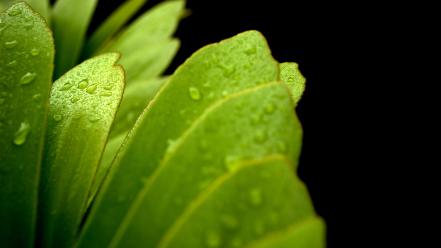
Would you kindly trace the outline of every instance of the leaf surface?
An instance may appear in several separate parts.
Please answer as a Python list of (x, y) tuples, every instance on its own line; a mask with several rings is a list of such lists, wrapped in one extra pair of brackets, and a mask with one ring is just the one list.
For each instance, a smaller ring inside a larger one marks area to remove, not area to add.
[(30, 5), (32, 9), (33, 9), (39, 14), (49, 23), (50, 23), (49, 12), (49, 1), (47, 0), (0, 0), (0, 11), (2, 11), (9, 6), (15, 3), (19, 2), (23, 2), (23, 1)]
[(176, 140), (212, 104), (231, 94), (276, 80), (278, 76), (278, 63), (272, 58), (266, 42), (260, 33), (253, 31), (249, 31), (217, 44), (210, 45), (198, 51), (181, 66), (167, 82), (141, 116), (128, 136), (114, 162), (113, 167), (97, 198), (79, 241), (79, 247), (102, 246), (108, 245), (133, 202), (142, 189), (146, 181), (159, 165), (170, 142)]
[(172, 0), (168, 1), (165, 1), (159, 4), (138, 18), (126, 29), (122, 31), (119, 35), (100, 50), (100, 52), (119, 52), (125, 56), (128, 56), (134, 53), (138, 53), (138, 50), (133, 48), (139, 48), (144, 47), (145, 44), (149, 44), (166, 40), (171, 36), (176, 29), (179, 20), (183, 12), (184, 5), (184, 1), (180, 0)]
[(54, 83), (51, 94), (48, 129), (41, 181), (39, 211), (39, 234), (41, 247), (70, 247), (76, 233), (87, 203), (89, 191), (108, 137), (111, 125), (123, 94), (124, 82), (124, 74), (122, 68), (114, 64), (120, 56), (117, 54), (105, 54), (86, 61), (71, 70)]
[[(296, 178), (289, 163), (281, 156), (268, 156), (264, 159), (244, 162), (239, 165), (236, 171), (225, 175), (219, 178), (204, 191), (186, 210), (176, 221), (172, 227), (163, 238), (159, 247), (242, 247), (269, 234), (282, 229), (311, 217), (314, 213), (307, 191), (303, 184)], [(298, 247), (291, 243), (291, 247)]]
[(56, 80), (75, 65), (78, 61), (85, 37), (87, 29), (96, 6), (98, 0), (58, 0), (55, 4), (52, 11), (52, 29), (54, 34), (56, 45), (55, 70), (54, 74)]
[(84, 53), (84, 57), (88, 57), (92, 55), (101, 45), (118, 31), (144, 4), (148, 0), (129, 0), (124, 3), (105, 20), (100, 26), (92, 35), (85, 45)]
[[(292, 111), (293, 107), (286, 87), (281, 83), (270, 83), (233, 94), (209, 108), (178, 140), (170, 144), (164, 159), (149, 181), (148, 181), (132, 206), (114, 238), (114, 244), (123, 247), (130, 247), (138, 243), (142, 243), (149, 247), (156, 247), (160, 239), (182, 213), (187, 206), (217, 178), (235, 171), (240, 161), (265, 157), (274, 154), (283, 154), (291, 160), (297, 159), (300, 148), (301, 138), (301, 128)], [(149, 222), (149, 227), (146, 231), (145, 222)], [(251, 181), (255, 178), (249, 177)], [(196, 247), (190, 245), (186, 247)]]
[(47, 119), (48, 105), (52, 77), (54, 54), (54, 42), (49, 29), (42, 18), (24, 3), (19, 3), (14, 5), (0, 15), (0, 171), (0, 245), (8, 247), (28, 247), (33, 244), (36, 218), (37, 192)]
[(298, 64), (293, 62), (286, 62), (280, 64), (280, 79), (284, 82), (285, 82), (288, 87), (290, 90), (293, 101), (297, 104), (298, 102), (301, 98), (305, 89), (305, 79), (298, 68)]

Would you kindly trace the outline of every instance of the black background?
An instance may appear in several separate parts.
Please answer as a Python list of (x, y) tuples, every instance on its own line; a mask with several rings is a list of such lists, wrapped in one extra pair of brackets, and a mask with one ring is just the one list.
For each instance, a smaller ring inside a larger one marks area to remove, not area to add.
[[(307, 79), (307, 88), (297, 110), (304, 129), (304, 143), (298, 174), (307, 185), (318, 214), (324, 218), (327, 224), (327, 237), (328, 247), (363, 247), (373, 243), (379, 238), (381, 226), (380, 217), (371, 217), (381, 204), (373, 192), (380, 180), (369, 178), (373, 171), (381, 171), (380, 161), (374, 161), (372, 154), (381, 152), (380, 145), (371, 148), (371, 144), (380, 143), (379, 134), (375, 131), (382, 123), (374, 120), (381, 120), (380, 113), (372, 110), (381, 97), (381, 86), (372, 84), (380, 74), (374, 66), (367, 66), (367, 60), (376, 55), (375, 44), (381, 41), (374, 37), (365, 22), (377, 17), (372, 13), (365, 15), (370, 6), (352, 6), (348, 4), (326, 4), (310, 1), (273, 0), (269, 1), (233, 0), (187, 0), (187, 8), (191, 10), (191, 15), (182, 21), (176, 34), (182, 43), (180, 51), (167, 72), (169, 74), (195, 51), (205, 45), (225, 39), (245, 30), (255, 29), (261, 31), (267, 39), (275, 58), (279, 61), (293, 61), (299, 63), (301, 72)], [(117, 0), (100, 1), (91, 26), (90, 32), (123, 1)], [(140, 13), (162, 1), (157, 0), (150, 0)]]

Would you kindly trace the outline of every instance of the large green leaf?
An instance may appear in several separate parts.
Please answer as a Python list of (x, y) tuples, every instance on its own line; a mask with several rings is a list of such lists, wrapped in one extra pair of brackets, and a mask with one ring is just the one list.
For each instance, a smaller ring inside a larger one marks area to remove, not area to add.
[(100, 46), (120, 29), (144, 4), (148, 0), (129, 0), (124, 3), (109, 17), (103, 22), (100, 26), (92, 35), (87, 42), (84, 49), (84, 57), (88, 57), (94, 53)]
[[(219, 177), (234, 172), (241, 160), (261, 158), (273, 154), (285, 154), (291, 161), (297, 158), (300, 149), (301, 137), (301, 126), (294, 117), (289, 93), (282, 83), (271, 83), (267, 85), (254, 87), (229, 96), (210, 107), (205, 112), (179, 139), (172, 143), (158, 168), (146, 184), (129, 211), (113, 240), (114, 244), (123, 247), (130, 247), (137, 243), (142, 243), (149, 247), (156, 247), (160, 239), (176, 220), (196, 197), (209, 185)], [(258, 179), (250, 176), (249, 180), (258, 183)], [(250, 222), (246, 220), (237, 220), (246, 224)], [(253, 113), (258, 116), (257, 122), (254, 116), (248, 113)], [(146, 221), (149, 225), (146, 231)], [(276, 204), (269, 204), (270, 208)], [(183, 247), (197, 247), (190, 245)]]
[[(259, 160), (241, 163), (235, 172), (227, 174), (219, 178), (212, 184), (197, 198), (191, 204), (186, 210), (174, 223), (172, 227), (162, 239), (159, 247), (244, 247), (253, 242), (296, 223), (301, 223), (308, 219), (313, 218), (314, 212), (305, 187), (295, 178), (289, 163), (279, 156), (274, 156)], [(297, 247), (295, 238), (287, 247), (310, 248), (310, 246), (302, 245)]]
[(55, 70), (54, 75), (56, 79), (74, 66), (78, 60), (83, 44), (88, 26), (96, 6), (97, 0), (58, 0), (55, 5), (52, 11), (52, 26), (56, 45)]
[(209, 106), (230, 94), (252, 87), (276, 80), (278, 76), (278, 63), (272, 58), (265, 40), (261, 34), (251, 30), (217, 44), (210, 45), (198, 51), (179, 68), (162, 89), (138, 120), (122, 147), (113, 165), (114, 167), (98, 195), (79, 242), (79, 247), (102, 246), (107, 246), (112, 238), (133, 202), (159, 164), (170, 142), (179, 138), (182, 134)]
[(41, 179), (39, 209), (39, 234), (41, 247), (67, 247), (71, 245), (85, 210), (92, 181), (97, 169), (108, 135), (110, 128), (123, 93), (124, 83), (124, 74), (122, 68), (115, 64), (119, 56), (118, 54), (106, 54), (86, 61), (71, 70), (54, 83), (51, 94), (50, 103), (50, 114), (44, 160)]
[(50, 31), (42, 18), (24, 3), (18, 3), (0, 15), (0, 171), (0, 245), (8, 247), (30, 247), (33, 243), (36, 217), (37, 191), (47, 118), (49, 96), (52, 76), (54, 55), (54, 43)]

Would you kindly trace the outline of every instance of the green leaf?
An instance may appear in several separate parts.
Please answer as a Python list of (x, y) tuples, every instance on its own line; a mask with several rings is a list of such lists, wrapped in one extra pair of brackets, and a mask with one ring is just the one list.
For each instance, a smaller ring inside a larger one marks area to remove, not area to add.
[(92, 55), (99, 47), (119, 30), (144, 4), (148, 0), (130, 0), (122, 4), (117, 10), (113, 12), (111, 16), (107, 18), (93, 34), (87, 42), (84, 49), (84, 57), (88, 57)]
[(285, 63), (281, 63), (280, 66), (280, 79), (284, 82), (285, 82), (288, 87), (290, 90), (292, 98), (295, 104), (299, 103), (298, 102), (301, 98), (305, 89), (305, 79), (302, 75), (298, 68), (298, 64), (293, 62), (287, 62)]
[(0, 14), (0, 154), (0, 245), (7, 247), (30, 247), (33, 243), (36, 217), (37, 191), (46, 126), (49, 96), (52, 76), (54, 55), (54, 42), (50, 31), (42, 18), (24, 3), (19, 3), (10, 7), (7, 11)]
[(157, 93), (167, 79), (165, 78), (157, 78), (152, 80), (135, 82), (126, 87), (123, 98), (113, 123), (112, 129), (97, 172), (91, 191), (89, 199), (89, 203), (91, 203), (103, 181), (110, 167), (112, 162), (125, 138), (130, 129), (131, 129), (142, 112)]
[[(160, 239), (196, 197), (218, 178), (236, 171), (242, 160), (256, 159), (275, 154), (283, 154), (291, 160), (297, 159), (300, 148), (301, 138), (301, 127), (292, 112), (293, 108), (288, 91), (282, 83), (272, 83), (256, 87), (231, 95), (207, 109), (203, 115), (177, 140), (171, 143), (163, 160), (152, 176), (145, 185), (130, 209), (113, 240), (113, 246), (131, 247), (138, 243), (146, 244), (147, 247), (156, 247)], [(250, 176), (249, 180), (256, 183), (262, 183), (255, 177)], [(251, 221), (240, 219), (236, 221), (247, 224)], [(183, 245), (183, 247), (199, 247), (191, 245)], [(267, 207), (275, 207), (274, 202)], [(228, 201), (233, 201), (239, 197), (233, 198)], [(147, 221), (150, 227), (144, 226)], [(279, 180), (274, 183), (279, 185)]]
[(168, 39), (176, 29), (179, 20), (183, 12), (184, 6), (184, 0), (170, 0), (159, 4), (141, 16), (125, 30), (120, 33), (116, 38), (108, 43), (100, 52), (119, 52), (125, 56), (128, 56), (135, 53), (139, 53), (138, 49), (133, 49), (143, 47), (147, 44), (157, 43)]
[(146, 81), (145, 80), (139, 81), (135, 81), (131, 84), (126, 87), (122, 101), (115, 118), (110, 136), (112, 138), (118, 136), (122, 134), (127, 134), (134, 124), (136, 120), (147, 106), (150, 102), (155, 96), (163, 85), (169, 78), (156, 78)]
[[(159, 247), (245, 247), (250, 243), (274, 232), (285, 228), (294, 223), (301, 223), (315, 214), (306, 189), (294, 175), (289, 165), (282, 156), (273, 156), (260, 160), (241, 163), (236, 171), (225, 175), (219, 178), (204, 191), (201, 195), (196, 198), (186, 210), (174, 223), (172, 227), (162, 239)], [(291, 243), (291, 247), (298, 247)]]
[(289, 248), (294, 247), (303, 248), (320, 248), (325, 247), (325, 224), (320, 218), (316, 217), (311, 217), (302, 221), (295, 223), (289, 227), (284, 230), (278, 231), (270, 234), (260, 240), (258, 240), (246, 247), (250, 248)]
[(169, 142), (177, 139), (212, 104), (231, 94), (276, 80), (278, 76), (278, 63), (272, 58), (266, 42), (260, 33), (253, 31), (249, 31), (217, 44), (210, 45), (198, 51), (181, 66), (164, 86), (159, 93), (137, 121), (134, 128), (129, 134), (114, 162), (112, 169), (96, 199), (79, 241), (79, 247), (102, 246), (107, 246), (124, 218), (133, 201), (142, 189), (146, 181), (155, 170), (164, 155)]
[(158, 43), (156, 42), (144, 45), (142, 48), (138, 49), (137, 53), (132, 53), (127, 56), (123, 56), (121, 59), (121, 63), (124, 67), (126, 71), (127, 75), (128, 84), (136, 80), (147, 80), (160, 75), (164, 71), (171, 61), (176, 53), (179, 47), (179, 41), (175, 39), (170, 39)]
[(122, 68), (115, 64), (120, 55), (116, 54), (106, 54), (86, 61), (71, 70), (54, 83), (51, 94), (48, 129), (41, 180), (39, 208), (39, 236), (41, 240), (40, 247), (69, 247), (72, 243), (86, 207), (89, 191), (105, 145), (111, 125), (123, 94), (124, 82), (124, 74)]
[(0, 11), (2, 11), (7, 7), (15, 3), (19, 2), (23, 2), (23, 1), (30, 5), (32, 9), (33, 9), (39, 14), (43, 17), (44, 17), (48, 24), (50, 23), (49, 12), (49, 1), (47, 0), (0, 0)]
[(97, 0), (58, 0), (55, 5), (52, 11), (52, 26), (56, 44), (55, 70), (54, 75), (56, 79), (70, 69), (77, 63), (83, 44), (88, 26), (96, 6)]

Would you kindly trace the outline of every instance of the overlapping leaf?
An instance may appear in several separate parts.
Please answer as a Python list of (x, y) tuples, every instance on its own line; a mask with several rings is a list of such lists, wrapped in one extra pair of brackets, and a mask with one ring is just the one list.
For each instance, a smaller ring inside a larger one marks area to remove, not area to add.
[(110, 128), (123, 93), (124, 83), (124, 76), (121, 66), (115, 66), (119, 54), (105, 54), (86, 61), (70, 71), (54, 83), (51, 94), (50, 105), (50, 114), (41, 179), (39, 209), (39, 228), (40, 246), (45, 247), (67, 247), (71, 246), (85, 210), (91, 184), (101, 158)]
[(54, 43), (50, 32), (43, 19), (24, 3), (19, 3), (0, 14), (0, 183), (0, 245), (11, 247), (28, 247), (33, 244), (36, 218), (37, 192), (48, 110), (48, 101), (51, 85), (54, 55)]

